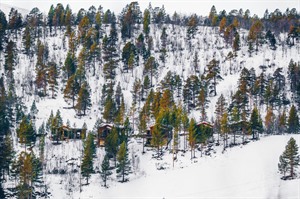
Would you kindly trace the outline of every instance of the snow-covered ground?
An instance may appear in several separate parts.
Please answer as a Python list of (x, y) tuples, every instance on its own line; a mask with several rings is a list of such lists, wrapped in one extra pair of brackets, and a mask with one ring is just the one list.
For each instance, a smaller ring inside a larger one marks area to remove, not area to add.
[[(196, 152), (197, 158), (191, 162), (189, 151), (184, 154), (180, 152), (174, 168), (172, 166), (172, 154), (166, 152), (162, 160), (157, 160), (151, 157), (156, 152), (149, 150), (143, 156), (141, 153), (141, 146), (136, 143), (130, 143), (129, 148), (134, 145), (135, 151), (139, 158), (135, 160), (135, 165), (139, 164), (138, 168), (134, 169), (135, 174), (129, 175), (129, 182), (121, 183), (116, 181), (115, 172), (111, 177), (108, 183), (109, 188), (104, 188), (99, 174), (93, 174), (89, 186), (83, 185), (81, 194), (78, 187), (74, 187), (71, 192), (66, 191), (66, 187), (69, 177), (67, 174), (63, 181), (61, 176), (49, 175), (46, 179), (50, 186), (51, 198), (171, 198), (169, 199), (178, 198), (280, 198), (285, 199), (300, 198), (300, 179), (286, 181), (280, 180), (281, 176), (278, 172), (278, 167), (279, 157), (282, 153), (288, 140), (293, 136), (296, 140), (298, 145), (300, 145), (300, 135), (277, 135), (273, 136), (262, 137), (259, 141), (251, 142), (246, 145), (242, 145), (231, 148), (228, 148), (226, 152), (222, 154), (221, 146), (215, 148), (215, 152), (210, 156), (206, 156), (200, 157), (200, 152)], [(161, 170), (157, 169), (158, 165), (163, 165), (165, 169)], [(78, 180), (75, 173), (73, 184)]]

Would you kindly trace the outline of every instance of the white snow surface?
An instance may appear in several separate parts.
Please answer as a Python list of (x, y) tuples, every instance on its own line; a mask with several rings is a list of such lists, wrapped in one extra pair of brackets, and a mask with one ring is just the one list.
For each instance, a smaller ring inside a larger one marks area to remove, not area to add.
[[(246, 145), (240, 145), (236, 147), (229, 148), (222, 154), (221, 146), (214, 147), (215, 151), (211, 156), (206, 156), (200, 157), (200, 152), (196, 152), (196, 158), (191, 161), (189, 151), (184, 154), (180, 152), (173, 168), (172, 165), (172, 154), (166, 153), (161, 161), (151, 157), (155, 152), (149, 149), (145, 154), (141, 155), (141, 146), (133, 142), (129, 143), (129, 149), (133, 148), (140, 159), (140, 165), (138, 170), (134, 170), (135, 173), (130, 175), (130, 182), (123, 183), (117, 182), (113, 174), (108, 182), (109, 188), (104, 188), (99, 174), (93, 174), (88, 186), (84, 185), (80, 194), (79, 187), (74, 188), (72, 192), (66, 192), (65, 185), (70, 182), (66, 180), (59, 180), (59, 176), (51, 175), (47, 178), (52, 195), (51, 198), (163, 198), (167, 199), (180, 198), (276, 198), (293, 199), (300, 198), (300, 178), (288, 181), (281, 180), (281, 174), (279, 174), (277, 166), (279, 157), (283, 151), (288, 140), (292, 137), (296, 139), (298, 146), (300, 143), (300, 135), (277, 135), (262, 137), (259, 141), (251, 142)], [(156, 170), (157, 165), (164, 165), (165, 170)], [(69, 177), (63, 177), (65, 179)]]

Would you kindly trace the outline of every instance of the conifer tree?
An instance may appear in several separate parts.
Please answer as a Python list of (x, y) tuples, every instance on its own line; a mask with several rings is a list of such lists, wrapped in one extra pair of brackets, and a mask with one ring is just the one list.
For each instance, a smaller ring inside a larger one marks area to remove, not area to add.
[(189, 127), (189, 124), (190, 122), (188, 117), (188, 113), (184, 110), (183, 109), (182, 119), (181, 117), (182, 122), (182, 126), (184, 134), (184, 151), (186, 150), (187, 146), (187, 139), (186, 135), (188, 131)]
[(160, 38), (161, 40), (160, 55), (160, 60), (162, 61), (163, 65), (165, 65), (167, 54), (167, 38), (166, 27), (165, 26), (162, 30), (162, 33)]
[(31, 121), (29, 121), (28, 117), (24, 116), (19, 126), (16, 131), (17, 131), (17, 136), (18, 134), (19, 141), (21, 144), (25, 144), (25, 146), (29, 146), (30, 147), (35, 143), (36, 139), (36, 134), (35, 130)]
[(197, 134), (196, 123), (194, 119), (192, 118), (190, 122), (188, 131), (189, 131), (188, 137), (189, 145), (191, 149), (191, 159), (195, 158), (195, 150), (197, 138)]
[(287, 124), (286, 117), (285, 109), (281, 115), (280, 113), (278, 117), (279, 117), (278, 121), (279, 119), (278, 124), (278, 130), (280, 134), (284, 134), (282, 133), (286, 132), (287, 128)]
[(70, 52), (68, 52), (67, 55), (64, 65), (64, 67), (62, 68), (65, 72), (67, 76), (68, 80), (74, 73), (75, 75), (76, 67), (76, 60), (75, 55)]
[(81, 172), (82, 176), (86, 178), (86, 182), (88, 185), (88, 180), (91, 174), (92, 173), (94, 172), (93, 167), (93, 157), (95, 153), (95, 147), (93, 134), (89, 133), (86, 140), (85, 140), (84, 144), (84, 148), (83, 157), (81, 165)]
[(30, 25), (27, 25), (24, 31), (23, 36), (23, 43), (25, 54), (28, 56), (30, 56), (31, 52), (31, 48), (33, 44), (33, 38), (31, 36), (31, 30), (29, 26)]
[(101, 177), (104, 183), (104, 187), (107, 187), (107, 181), (108, 177), (113, 173), (110, 170), (109, 158), (107, 154), (104, 157), (104, 158), (101, 165), (101, 173), (100, 171)]
[(198, 106), (200, 110), (201, 114), (201, 121), (206, 121), (207, 119), (207, 117), (206, 110), (208, 106), (207, 107), (208, 102), (207, 100), (205, 88), (203, 87), (202, 87), (198, 96)]
[(118, 163), (117, 166), (117, 177), (120, 178), (122, 183), (128, 180), (128, 179), (125, 178), (129, 173), (131, 169), (130, 166), (130, 162), (128, 158), (128, 153), (126, 145), (124, 140), (120, 146), (117, 156)]
[(65, 100), (71, 100), (72, 102), (72, 107), (75, 107), (74, 104), (76, 97), (77, 93), (78, 95), (80, 85), (78, 83), (76, 79), (74, 74), (68, 79), (64, 92), (64, 96)]
[(145, 33), (146, 37), (148, 37), (150, 32), (150, 24), (151, 20), (150, 17), (150, 13), (148, 9), (145, 9), (144, 13), (143, 22), (143, 32)]
[(152, 56), (148, 58), (145, 64), (144, 69), (144, 74), (149, 73), (150, 73), (150, 87), (154, 86), (153, 85), (153, 77), (156, 73), (157, 65), (155, 58)]
[(267, 113), (265, 117), (265, 124), (266, 132), (269, 134), (273, 133), (274, 129), (274, 124), (275, 120), (273, 111), (271, 107), (269, 107), (267, 111)]
[(256, 106), (255, 106), (252, 111), (251, 117), (250, 120), (250, 126), (252, 134), (252, 139), (257, 139), (260, 132), (261, 133), (263, 129), (262, 123), (262, 119), (261, 119), (258, 111)]
[(79, 115), (86, 115), (86, 110), (90, 110), (89, 109), (91, 105), (90, 92), (90, 88), (87, 82), (84, 82), (81, 87), (79, 91), (77, 102), (76, 106), (75, 107)]
[(279, 171), (284, 174), (285, 177), (286, 172), (290, 172), (289, 178), (290, 177), (293, 179), (295, 175), (295, 171), (298, 166), (299, 166), (300, 158), (299, 154), (298, 153), (298, 147), (296, 143), (296, 141), (292, 136), (288, 142), (282, 155), (280, 156), (279, 161), (280, 161), (278, 165)]
[(4, 50), (3, 49), (3, 45), (6, 37), (6, 30), (8, 27), (8, 25), (6, 17), (4, 12), (2, 11), (0, 11), (0, 20), (1, 24), (0, 29), (0, 51)]
[(14, 68), (16, 61), (16, 46), (14, 42), (10, 40), (7, 44), (6, 46), (5, 53), (5, 62), (4, 67), (6, 74), (7, 72), (7, 76), (11, 81), (13, 78), (13, 74)]
[(288, 124), (288, 132), (291, 133), (298, 133), (300, 128), (299, 119), (296, 108), (293, 104), (292, 106), (289, 113), (288, 122), (287, 120)]
[(207, 68), (205, 79), (210, 83), (209, 88), (209, 94), (213, 95), (211, 96), (215, 96), (217, 95), (216, 86), (218, 81), (221, 80), (222, 80), (222, 78), (220, 74), (220, 70), (219, 61), (218, 61), (214, 59), (208, 63)]
[(161, 126), (160, 128), (159, 124), (155, 124), (151, 133), (152, 134), (151, 145), (156, 148), (157, 148), (157, 158), (159, 158), (162, 154), (162, 146), (165, 144), (163, 135), (161, 130)]
[(30, 117), (33, 118), (34, 118), (37, 113), (38, 113), (38, 109), (37, 109), (35, 100), (34, 100), (31, 106), (30, 111)]
[(118, 132), (116, 128), (112, 128), (110, 135), (109, 133), (105, 141), (105, 149), (107, 153), (107, 154), (109, 157), (113, 157), (113, 158), (115, 162), (115, 166), (116, 164), (116, 158), (118, 150), (119, 140), (119, 136)]
[(229, 125), (228, 117), (228, 113), (225, 111), (223, 115), (221, 116), (220, 125), (220, 130), (223, 137), (223, 141), (224, 149), (222, 150), (226, 150), (225, 149), (228, 145), (228, 135), (230, 130)]
[(52, 62), (50, 62), (48, 67), (48, 82), (50, 89), (52, 98), (55, 98), (55, 92), (56, 94), (58, 84), (57, 79), (59, 74), (58, 69), (56, 63)]

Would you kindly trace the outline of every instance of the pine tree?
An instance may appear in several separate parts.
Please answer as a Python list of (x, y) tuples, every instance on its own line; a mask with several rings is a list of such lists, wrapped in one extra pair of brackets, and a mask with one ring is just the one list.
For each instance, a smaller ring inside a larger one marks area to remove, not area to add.
[(257, 139), (260, 132), (261, 133), (263, 129), (262, 123), (262, 119), (261, 119), (258, 111), (256, 106), (255, 106), (252, 111), (251, 117), (250, 120), (250, 126), (252, 134), (252, 139)]
[(17, 131), (17, 136), (18, 134), (19, 141), (21, 144), (25, 144), (25, 146), (29, 146), (30, 147), (35, 143), (36, 139), (36, 133), (34, 129), (33, 125), (31, 121), (29, 121), (28, 117), (24, 116), (19, 126), (16, 131)]
[(265, 124), (266, 132), (270, 134), (274, 132), (274, 124), (275, 120), (274, 115), (272, 108), (269, 107), (267, 111), (267, 113), (265, 117)]
[(104, 183), (104, 187), (107, 187), (107, 181), (108, 177), (113, 173), (110, 170), (109, 158), (107, 154), (104, 157), (104, 158), (101, 165), (101, 173), (100, 171), (101, 177)]
[(196, 145), (197, 135), (196, 131), (197, 131), (196, 127), (196, 123), (194, 119), (192, 118), (190, 122), (188, 132), (189, 130), (188, 135), (188, 137), (189, 145), (191, 149), (191, 159), (195, 158), (195, 149)]
[(95, 147), (93, 134), (89, 133), (87, 138), (85, 142), (84, 143), (84, 148), (83, 157), (81, 165), (81, 172), (82, 176), (86, 178), (86, 182), (88, 185), (88, 180), (91, 174), (92, 173), (94, 172), (93, 167), (93, 157), (95, 153)]
[(37, 109), (35, 100), (34, 100), (31, 106), (30, 111), (30, 116), (31, 118), (35, 118), (36, 114), (38, 113), (38, 109)]
[(154, 86), (153, 85), (153, 77), (156, 73), (157, 65), (155, 58), (152, 56), (148, 58), (145, 64), (144, 69), (144, 74), (149, 73), (150, 73), (150, 87)]
[(224, 149), (225, 151), (225, 149), (228, 145), (228, 141), (227, 143), (228, 137), (229, 131), (230, 131), (228, 118), (228, 114), (227, 112), (223, 112), (225, 113), (221, 116), (220, 125), (220, 130), (223, 137), (223, 141)]
[(190, 122), (188, 116), (188, 112), (187, 114), (186, 110), (183, 110), (182, 119), (181, 117), (182, 122), (182, 126), (184, 134), (184, 151), (186, 150), (187, 146), (187, 141), (186, 132), (188, 132), (189, 127), (190, 123), (189, 125)]
[(145, 33), (146, 37), (148, 37), (150, 32), (150, 24), (151, 20), (150, 17), (150, 13), (148, 9), (145, 9), (144, 13), (143, 22), (143, 32)]
[(225, 99), (223, 95), (224, 94), (221, 94), (216, 103), (215, 108), (216, 119), (215, 122), (216, 130), (218, 134), (218, 143), (219, 141), (219, 135), (221, 128), (220, 130), (221, 126), (220, 125), (221, 119), (224, 114), (227, 110), (226, 111), (227, 107), (227, 104)]
[(107, 153), (107, 154), (109, 157), (113, 157), (116, 165), (116, 158), (118, 150), (119, 140), (119, 136), (118, 132), (116, 128), (112, 128), (110, 133), (108, 135), (105, 141), (105, 149)]
[(76, 60), (75, 55), (70, 52), (68, 52), (64, 65), (64, 67), (62, 68), (65, 73), (66, 73), (67, 77), (68, 78), (70, 78), (74, 73), (75, 75), (76, 67), (77, 67), (76, 64)]
[(72, 102), (72, 107), (75, 107), (74, 104), (76, 97), (76, 96), (79, 92), (79, 88), (80, 86), (76, 79), (74, 74), (68, 79), (64, 92), (64, 98), (67, 100), (71, 100)]
[[(77, 105), (76, 103), (75, 107), (79, 115), (87, 115), (86, 114), (86, 110), (90, 110), (89, 109), (91, 105), (90, 92), (90, 88), (87, 82), (84, 82), (81, 87), (79, 91), (77, 102)], [(83, 111), (83, 114), (82, 113)]]
[(7, 72), (7, 76), (11, 81), (13, 78), (13, 74), (14, 68), (16, 61), (16, 46), (14, 42), (10, 40), (7, 44), (6, 46), (5, 53), (5, 62), (4, 67), (6, 74)]
[(206, 110), (208, 107), (208, 101), (206, 96), (206, 92), (204, 87), (202, 87), (198, 96), (198, 106), (200, 110), (201, 114), (201, 118), (200, 116), (201, 121), (207, 121), (207, 117)]
[(299, 119), (296, 109), (296, 108), (293, 104), (292, 106), (289, 113), (289, 117), (287, 123), (288, 121), (288, 132), (291, 133), (298, 133), (300, 128)]
[(286, 132), (287, 128), (286, 114), (284, 109), (283, 113), (278, 116), (279, 117), (278, 121), (279, 119), (278, 126), (278, 130), (280, 134), (284, 134), (282, 133)]
[(0, 51), (4, 50), (3, 49), (3, 45), (6, 37), (6, 30), (8, 27), (8, 25), (6, 17), (4, 12), (2, 11), (0, 11), (0, 20), (1, 24), (0, 29)]
[(167, 37), (166, 28), (165, 26), (162, 30), (161, 38), (160, 36), (161, 41), (160, 56), (159, 55), (161, 62), (162, 60), (163, 65), (165, 64), (167, 55)]
[(295, 171), (298, 166), (299, 166), (300, 158), (299, 154), (298, 153), (298, 147), (294, 138), (290, 138), (290, 139), (287, 144), (283, 153), (280, 157), (280, 161), (278, 165), (280, 172), (284, 174), (284, 176), (286, 172), (290, 172), (290, 177), (293, 179), (295, 175)]
[(23, 36), (23, 44), (25, 52), (26, 55), (29, 56), (30, 56), (31, 52), (31, 48), (33, 45), (33, 38), (31, 36), (31, 30), (29, 26), (30, 25), (27, 25), (24, 31)]
[(124, 182), (128, 180), (129, 179), (125, 179), (125, 175), (126, 177), (130, 172), (131, 168), (130, 167), (130, 162), (128, 158), (128, 153), (127, 148), (125, 142), (121, 142), (123, 143), (121, 144), (117, 155), (118, 164), (117, 165), (117, 177), (120, 178), (121, 178), (121, 182)]
[(207, 68), (205, 79), (210, 83), (209, 88), (210, 91), (209, 92), (210, 95), (215, 96), (217, 95), (216, 87), (218, 80), (222, 80), (222, 78), (220, 74), (220, 70), (219, 61), (218, 61), (214, 59), (208, 63)]
[(156, 148), (157, 148), (157, 157), (159, 158), (162, 154), (162, 146), (165, 144), (163, 135), (161, 131), (161, 126), (160, 128), (159, 124), (155, 124), (151, 133), (152, 138), (151, 141), (151, 145)]
[(56, 63), (52, 62), (50, 62), (48, 67), (48, 82), (50, 89), (52, 98), (55, 98), (55, 93), (57, 92), (57, 88), (58, 84), (57, 79), (59, 74), (58, 69)]
[(189, 20), (187, 24), (187, 39), (189, 43), (189, 49), (191, 50), (192, 45), (192, 41), (190, 41), (194, 38), (197, 31), (197, 26), (198, 20), (197, 22), (197, 17), (196, 15), (192, 15)]

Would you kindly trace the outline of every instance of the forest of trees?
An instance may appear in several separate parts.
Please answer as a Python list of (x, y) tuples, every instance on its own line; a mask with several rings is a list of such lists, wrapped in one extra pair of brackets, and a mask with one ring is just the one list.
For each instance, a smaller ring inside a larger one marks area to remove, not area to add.
[[(35, 100), (30, 107), (26, 107), (23, 98), (25, 94), (39, 100), (63, 98), (68, 105), (67, 109), (75, 110), (75, 117), (88, 117), (92, 110), (95, 92), (89, 78), (103, 79), (98, 107), (101, 112), (93, 130), (83, 142), (83, 151), (80, 169), (81, 174), (88, 185), (91, 174), (95, 173), (93, 161), (96, 156), (95, 139), (100, 121), (115, 124), (105, 141), (105, 154), (99, 173), (106, 188), (110, 176), (116, 171), (118, 181), (126, 182), (131, 171), (128, 144), (132, 134), (144, 139), (147, 130), (153, 123), (152, 139), (150, 144), (157, 152), (157, 158), (161, 158), (166, 142), (165, 129), (173, 129), (172, 146), (178, 148), (179, 133), (183, 132), (184, 140), (184, 151), (190, 150), (193, 160), (197, 148), (207, 146), (209, 142), (223, 143), (224, 149), (239, 144), (236, 140), (237, 135), (242, 136), (242, 143), (246, 144), (250, 139), (257, 140), (261, 134), (299, 133), (300, 81), (300, 63), (292, 59), (285, 65), (276, 67), (272, 74), (265, 72), (272, 67), (269, 62), (258, 67), (244, 67), (236, 68), (232, 64), (241, 48), (241, 42), (246, 40), (249, 58), (261, 50), (264, 45), (274, 51), (282, 45), (286, 48), (292, 48), (300, 39), (300, 13), (294, 8), (282, 12), (277, 8), (273, 13), (266, 10), (264, 16), (251, 15), (248, 9), (233, 10), (228, 13), (224, 10), (218, 12), (213, 5), (208, 16), (168, 14), (163, 6), (152, 8), (151, 4), (143, 12), (135, 1), (125, 7), (118, 16), (110, 10), (92, 6), (87, 10), (81, 8), (76, 14), (68, 4), (65, 8), (61, 3), (51, 7), (46, 15), (35, 7), (25, 17), (16, 9), (12, 8), (8, 16), (0, 9), (0, 46), (1, 64), (0, 68), (3, 73), (0, 79), (0, 198), (11, 196), (19, 198), (37, 198), (49, 194), (43, 180), (45, 159), (45, 139), (51, 138), (54, 144), (59, 144), (63, 136), (58, 129), (64, 125), (63, 118), (59, 109), (55, 114), (49, 109), (50, 116), (38, 129), (35, 122), (38, 111)], [(207, 61), (202, 74), (200, 67), (200, 56), (192, 46), (201, 26), (209, 26), (224, 42), (225, 47), (231, 50), (222, 61), (212, 56)], [(157, 77), (167, 65), (167, 59), (177, 51), (181, 53), (183, 46), (176, 46), (171, 39), (175, 26), (184, 27), (186, 31), (187, 52), (191, 54), (192, 73), (186, 77), (170, 70), (159, 82)], [(299, 163), (295, 141), (291, 140), (280, 158), (279, 170), (285, 175), (288, 171), (293, 179), (294, 169)], [(26, 83), (22, 84), (22, 95), (17, 95), (15, 87), (19, 81), (15, 76), (19, 61), (18, 54), (25, 55), (33, 67), (34, 76), (27, 77)], [(228, 75), (239, 73), (238, 86), (227, 96), (219, 95), (218, 84)], [(134, 81), (130, 90), (132, 104), (126, 104), (125, 90), (120, 79), (116, 79), (118, 73), (129, 74)], [(57, 59), (49, 49), (62, 48), (66, 53), (65, 59)], [(62, 37), (62, 46), (49, 46), (45, 37), (55, 38)], [(208, 118), (208, 107), (214, 97), (218, 97), (214, 105), (215, 111), (212, 118)], [(14, 180), (16, 187), (5, 190), (2, 185), (8, 180)], [(211, 125), (212, 133), (205, 128), (199, 127), (198, 122), (206, 122)], [(283, 44), (278, 43), (278, 36), (284, 32), (287, 36)], [(224, 62), (231, 64), (228, 73), (222, 73)], [(160, 35), (153, 39), (150, 33), (161, 28)], [(138, 76), (134, 73), (136, 68), (142, 68), (142, 76)], [(193, 118), (190, 114), (196, 111), (200, 113), (200, 118)], [(16, 151), (15, 145), (21, 146), (22, 152)], [(241, 29), (247, 30), (247, 35), (241, 35)], [(228, 137), (233, 137), (233, 143), (228, 143)], [(85, 123), (82, 129), (88, 130)], [(265, 108), (266, 115), (261, 114)], [(66, 126), (71, 127), (70, 120)], [(13, 139), (18, 141), (13, 145)], [(96, 72), (101, 71), (101, 75)]]

